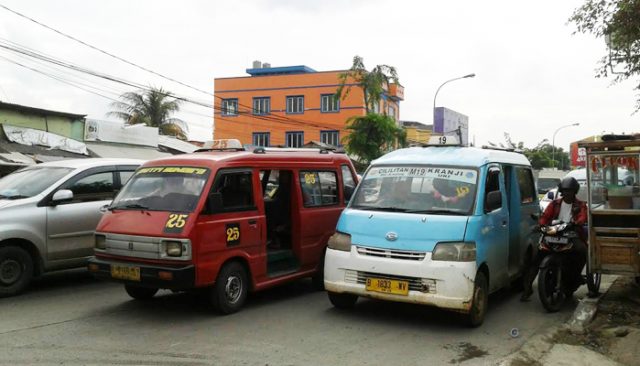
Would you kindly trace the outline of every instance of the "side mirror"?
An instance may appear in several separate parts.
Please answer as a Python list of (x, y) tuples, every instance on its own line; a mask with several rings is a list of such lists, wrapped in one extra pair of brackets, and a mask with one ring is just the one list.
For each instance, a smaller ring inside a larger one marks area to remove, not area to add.
[(210, 214), (221, 210), (223, 206), (222, 194), (218, 192), (214, 192), (209, 194), (206, 206), (206, 211)]
[(52, 204), (56, 205), (64, 202), (71, 201), (73, 198), (73, 193), (71, 190), (65, 189), (61, 189), (63, 190), (56, 191), (53, 196), (51, 200)]
[(354, 192), (355, 188), (351, 186), (344, 186), (344, 193), (345, 201), (349, 201), (351, 198)]
[(485, 208), (486, 212), (490, 212), (502, 207), (502, 198), (501, 191), (492, 191), (488, 193), (487, 194), (485, 202)]

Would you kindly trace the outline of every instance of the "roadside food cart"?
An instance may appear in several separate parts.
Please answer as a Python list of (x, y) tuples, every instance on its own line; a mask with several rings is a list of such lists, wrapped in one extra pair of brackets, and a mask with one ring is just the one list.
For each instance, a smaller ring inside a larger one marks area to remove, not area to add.
[[(597, 276), (587, 276), (596, 278), (600, 274), (610, 274), (634, 276), (640, 282), (640, 180), (639, 171), (640, 149), (640, 136), (614, 135), (604, 135), (601, 142), (584, 142), (577, 145), (586, 149), (586, 180), (587, 202), (589, 211), (588, 220), (589, 253), (587, 267), (588, 272)], [(596, 294), (600, 285), (598, 281), (594, 285)]]

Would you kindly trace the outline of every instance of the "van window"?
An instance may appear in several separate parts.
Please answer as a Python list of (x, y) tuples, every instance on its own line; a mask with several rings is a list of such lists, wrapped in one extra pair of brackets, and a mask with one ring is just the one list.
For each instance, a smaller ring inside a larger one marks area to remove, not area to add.
[(517, 167), (516, 170), (521, 199), (521, 203), (525, 204), (530, 203), (534, 201), (535, 191), (535, 187), (531, 170), (527, 168)]
[(485, 196), (484, 211), (487, 212), (489, 211), (486, 205), (487, 203), (486, 198), (489, 192), (500, 191), (499, 179), (500, 175), (500, 170), (497, 168), (490, 168), (487, 174), (487, 178), (485, 188)]
[(341, 167), (343, 182), (344, 201), (347, 203), (351, 197), (356, 186), (355, 180), (350, 169), (347, 165), (342, 165)]
[(74, 194), (73, 202), (85, 202), (105, 200), (110, 200), (114, 198), (114, 191), (113, 172), (109, 171), (110, 172), (103, 172), (90, 175), (83, 178), (72, 184), (69, 188)]
[(222, 211), (238, 211), (254, 209), (255, 207), (253, 195), (252, 173), (248, 171), (243, 172), (233, 172), (223, 173), (218, 176), (212, 189), (212, 192), (221, 194), (222, 206)]
[(306, 207), (333, 205), (338, 203), (337, 184), (337, 175), (335, 172), (323, 171), (300, 171), (299, 176), (301, 186), (304, 205)]

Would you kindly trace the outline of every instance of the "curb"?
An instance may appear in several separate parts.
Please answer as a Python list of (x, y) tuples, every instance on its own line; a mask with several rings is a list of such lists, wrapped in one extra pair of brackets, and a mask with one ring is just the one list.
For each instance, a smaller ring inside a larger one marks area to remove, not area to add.
[(597, 311), (599, 301), (606, 295), (613, 283), (617, 280), (618, 276), (603, 276), (599, 296), (595, 298), (586, 297), (581, 299), (570, 319), (563, 324), (553, 327), (542, 333), (536, 334), (531, 337), (519, 348), (495, 364), (501, 366), (513, 366), (526, 364), (531, 365), (540, 365), (540, 361), (551, 349), (554, 345), (551, 341), (559, 330), (566, 329), (575, 334), (583, 334), (587, 325), (593, 320)]

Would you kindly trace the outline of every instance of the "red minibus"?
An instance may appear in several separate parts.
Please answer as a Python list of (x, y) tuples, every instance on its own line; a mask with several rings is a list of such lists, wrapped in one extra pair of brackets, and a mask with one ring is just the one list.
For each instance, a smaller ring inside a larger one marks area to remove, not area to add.
[(334, 232), (337, 220), (357, 184), (357, 176), (350, 160), (345, 154), (315, 149), (280, 149), (260, 148), (250, 151), (239, 148), (220, 148), (150, 161), (141, 166), (108, 208), (97, 227), (95, 237), (95, 258), (91, 259), (88, 268), (95, 277), (123, 283), (128, 294), (135, 299), (150, 299), (160, 289), (179, 291), (205, 289), (212, 305), (223, 314), (233, 313), (243, 306), (248, 293), (305, 277), (312, 277), (315, 283), (321, 286), (323, 282), (323, 259), (327, 241)]

